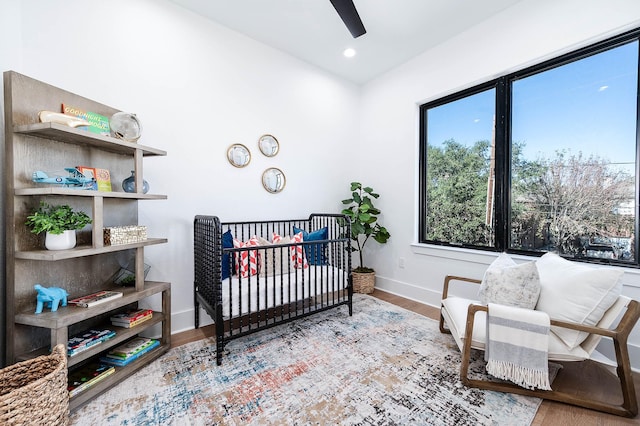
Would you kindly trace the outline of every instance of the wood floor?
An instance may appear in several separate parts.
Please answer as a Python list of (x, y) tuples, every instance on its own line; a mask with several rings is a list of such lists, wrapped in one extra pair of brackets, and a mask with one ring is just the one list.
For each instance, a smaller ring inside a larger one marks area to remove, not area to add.
[[(633, 419), (629, 419), (550, 401), (543, 401), (531, 426), (587, 426), (640, 425), (640, 415)], [(587, 392), (586, 387), (593, 390), (594, 398), (610, 397), (614, 398), (620, 394), (615, 379), (611, 373), (595, 364), (583, 363), (566, 363), (554, 386), (567, 387), (573, 389), (580, 389), (580, 392)], [(435, 320), (439, 319), (439, 309), (395, 295), (381, 291), (375, 290), (372, 296), (420, 314)], [(208, 326), (198, 329), (172, 335), (172, 347), (178, 346), (213, 335), (213, 326)], [(634, 380), (637, 396), (640, 396), (640, 374), (634, 373)]]

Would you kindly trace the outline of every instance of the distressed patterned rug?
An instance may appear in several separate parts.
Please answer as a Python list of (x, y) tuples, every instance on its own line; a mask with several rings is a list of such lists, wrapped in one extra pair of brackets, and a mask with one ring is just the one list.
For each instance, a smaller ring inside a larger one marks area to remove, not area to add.
[[(71, 425), (233, 425), (264, 424), (300, 425), (315, 424), (374, 425), (530, 425), (541, 401), (533, 398), (463, 387), (458, 378), (460, 354), (452, 336), (439, 333), (437, 322), (367, 295), (355, 294), (353, 314), (350, 318), (345, 306), (235, 340), (227, 344), (222, 367), (215, 366), (215, 340), (207, 339), (177, 347), (104, 394), (72, 413)], [(471, 370), (474, 376), (484, 374), (484, 362), (476, 361)]]

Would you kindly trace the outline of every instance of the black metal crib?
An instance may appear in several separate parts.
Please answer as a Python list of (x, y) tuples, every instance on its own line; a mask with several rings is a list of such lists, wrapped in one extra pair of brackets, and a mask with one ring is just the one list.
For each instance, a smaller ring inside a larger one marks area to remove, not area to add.
[(221, 365), (224, 346), (227, 341), (306, 316), (343, 305), (348, 305), (349, 315), (352, 315), (351, 246), (349, 223), (343, 214), (311, 214), (308, 219), (232, 222), (222, 222), (215, 216), (197, 215), (194, 220), (194, 286), (195, 328), (200, 326), (199, 309), (200, 305), (214, 321), (216, 340), (216, 362)]

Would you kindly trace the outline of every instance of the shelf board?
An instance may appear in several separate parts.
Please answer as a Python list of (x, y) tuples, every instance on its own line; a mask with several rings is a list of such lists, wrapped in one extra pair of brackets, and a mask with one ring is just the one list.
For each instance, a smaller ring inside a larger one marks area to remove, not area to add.
[(75, 355), (68, 358), (68, 366), (70, 367), (80, 363), (85, 360), (93, 357), (111, 348), (140, 333), (156, 324), (161, 323), (165, 318), (163, 313), (154, 311), (152, 318), (132, 328), (127, 328), (119, 327), (108, 324), (98, 328), (110, 329), (116, 331), (116, 336)]
[(97, 248), (87, 245), (81, 245), (69, 250), (47, 250), (19, 251), (15, 252), (15, 258), (29, 260), (53, 261), (90, 256), (95, 255), (114, 252), (160, 244), (167, 243), (167, 238), (150, 238), (136, 243), (104, 246)]
[(124, 367), (115, 367), (115, 372), (97, 383), (93, 386), (71, 398), (69, 402), (70, 410), (74, 410), (85, 403), (132, 375), (136, 371), (145, 366), (149, 363), (162, 355), (169, 350), (170, 344), (162, 344)]
[(137, 291), (132, 287), (124, 287), (110, 288), (107, 290), (120, 291), (124, 293), (122, 297), (88, 308), (79, 307), (68, 304), (66, 307), (59, 307), (56, 312), (52, 312), (45, 309), (41, 314), (35, 314), (33, 310), (22, 312), (15, 315), (14, 323), (51, 329), (56, 329), (72, 325), (82, 321), (138, 301), (152, 295), (157, 294), (170, 289), (171, 285), (167, 282), (146, 281), (144, 287), (141, 291)]
[(108, 136), (104, 136), (83, 130), (70, 127), (56, 123), (35, 123), (33, 124), (14, 126), (14, 132), (78, 145), (87, 145), (107, 151), (125, 154), (132, 154), (137, 150), (141, 150), (144, 156), (163, 156), (167, 155), (166, 151), (122, 140)]
[[(132, 337), (141, 333), (145, 330), (161, 322), (165, 319), (165, 315), (161, 312), (154, 311), (152, 318), (132, 328), (128, 328), (118, 327), (111, 324), (106, 324), (91, 328), (98, 329), (110, 329), (116, 331), (116, 336), (101, 343), (90, 347), (90, 348), (73, 356), (68, 356), (68, 366), (70, 367), (77, 364), (119, 344)], [(49, 355), (51, 351), (49, 347), (43, 347), (33, 351), (21, 354), (16, 357), (17, 361), (23, 361), (45, 355)]]
[(52, 195), (71, 196), (100, 197), (107, 198), (133, 199), (138, 200), (166, 200), (168, 195), (156, 194), (130, 193), (124, 192), (107, 192), (59, 187), (52, 186), (52, 187), (29, 188), (15, 189), (15, 195), (18, 196)]

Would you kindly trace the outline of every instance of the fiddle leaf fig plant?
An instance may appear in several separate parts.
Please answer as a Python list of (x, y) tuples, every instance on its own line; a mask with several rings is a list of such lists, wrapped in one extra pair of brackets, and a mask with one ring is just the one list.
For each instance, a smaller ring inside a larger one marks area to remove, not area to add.
[(81, 211), (74, 211), (69, 205), (53, 206), (41, 201), (39, 208), (31, 213), (24, 224), (31, 228), (31, 232), (35, 234), (39, 234), (43, 232), (47, 232), (58, 235), (67, 230), (77, 230), (81, 229), (92, 222), (91, 218), (85, 213)]
[(347, 207), (341, 211), (350, 222), (351, 228), (351, 233), (350, 237), (355, 243), (351, 248), (352, 252), (359, 251), (360, 266), (354, 269), (354, 272), (373, 272), (373, 269), (364, 266), (363, 257), (363, 250), (367, 242), (372, 238), (380, 244), (385, 244), (391, 236), (388, 230), (377, 222), (379, 214), (382, 212), (374, 206), (373, 199), (379, 198), (379, 194), (375, 193), (371, 187), (365, 187), (359, 182), (351, 182), (351, 198), (342, 201)]

